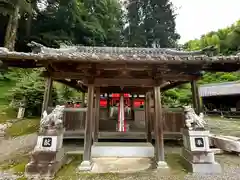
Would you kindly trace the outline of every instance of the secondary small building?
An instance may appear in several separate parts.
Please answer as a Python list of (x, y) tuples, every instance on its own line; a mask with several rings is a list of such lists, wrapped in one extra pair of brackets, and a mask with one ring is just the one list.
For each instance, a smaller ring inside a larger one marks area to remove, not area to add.
[(234, 115), (238, 114), (239, 116), (240, 114), (240, 81), (234, 81), (232, 82), (216, 83), (201, 85), (199, 87), (199, 95), (202, 99), (202, 103), (204, 108), (204, 111), (209, 114)]

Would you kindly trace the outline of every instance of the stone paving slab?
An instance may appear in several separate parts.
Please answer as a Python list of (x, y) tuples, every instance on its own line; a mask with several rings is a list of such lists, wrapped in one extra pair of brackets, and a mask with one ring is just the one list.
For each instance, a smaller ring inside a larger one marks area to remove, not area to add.
[(95, 173), (126, 173), (142, 171), (147, 170), (152, 167), (152, 160), (148, 158), (93, 158), (94, 165), (92, 171), (90, 172)]

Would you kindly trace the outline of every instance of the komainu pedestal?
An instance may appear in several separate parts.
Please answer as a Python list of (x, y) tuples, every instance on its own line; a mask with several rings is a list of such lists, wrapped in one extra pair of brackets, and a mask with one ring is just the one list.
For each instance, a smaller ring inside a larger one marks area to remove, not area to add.
[(202, 173), (206, 174), (213, 173), (221, 173), (221, 168), (220, 164), (215, 161), (214, 152), (210, 150), (209, 143), (209, 131), (205, 130), (200, 131), (196, 130), (192, 131), (194, 130), (183, 129), (182, 131), (183, 137), (183, 142), (184, 146), (182, 149), (182, 156), (184, 160), (184, 164), (189, 171), (195, 173)]
[(209, 139), (210, 134), (209, 132), (205, 127), (206, 122), (204, 119), (203, 114), (197, 115), (193, 109), (189, 106), (185, 106), (184, 108), (185, 116), (185, 127), (186, 128), (182, 129), (183, 141), (184, 146), (182, 150), (182, 154), (184, 161), (184, 163), (189, 171), (195, 173), (208, 173), (206, 174), (213, 173), (221, 173), (221, 166), (215, 161), (214, 152), (210, 150)]
[(31, 154), (31, 158), (30, 162), (26, 165), (25, 170), (25, 176), (30, 179), (49, 179), (54, 178), (56, 173), (62, 166), (66, 161), (66, 157), (64, 151), (62, 147), (64, 128), (63, 129), (61, 118), (62, 118), (63, 106), (57, 106), (51, 114), (47, 115), (45, 111), (39, 127), (41, 127), (38, 137), (36, 146)]

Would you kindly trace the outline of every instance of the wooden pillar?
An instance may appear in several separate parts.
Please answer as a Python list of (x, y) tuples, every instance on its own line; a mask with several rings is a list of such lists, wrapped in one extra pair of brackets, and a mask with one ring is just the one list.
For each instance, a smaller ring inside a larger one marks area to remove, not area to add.
[(134, 122), (135, 118), (134, 120), (135, 117), (134, 116), (134, 94), (131, 94), (130, 104), (131, 106), (131, 118)]
[[(80, 129), (83, 129), (84, 127), (84, 122), (86, 121), (85, 118), (85, 112), (82, 111), (80, 115)], [(81, 94), (81, 100), (82, 100), (81, 104), (81, 108), (84, 108), (85, 106), (85, 94), (83, 91)]]
[(160, 86), (155, 86), (154, 89), (154, 106), (155, 132), (155, 149), (156, 159), (158, 167), (162, 168), (166, 168), (167, 166), (165, 162), (164, 151), (164, 147), (163, 130), (163, 121), (162, 110), (161, 99)]
[(91, 162), (91, 151), (92, 139), (92, 135), (93, 129), (92, 131), (93, 115), (93, 108), (94, 90), (94, 86), (93, 84), (89, 84), (88, 87), (88, 91), (87, 108), (87, 112), (85, 126), (84, 146), (83, 162), (84, 161)]
[(85, 106), (85, 93), (83, 91), (81, 94), (82, 103), (81, 104), (81, 108), (84, 108)]
[(199, 114), (201, 112), (200, 97), (199, 99), (198, 87), (196, 81), (194, 80), (195, 81), (191, 81), (192, 98), (193, 102), (193, 107), (196, 113), (197, 114)]
[(108, 120), (110, 116), (110, 100), (109, 93), (107, 93), (107, 116)]
[(145, 106), (144, 104), (145, 112), (145, 125), (147, 140), (147, 142), (150, 142), (151, 144), (152, 140), (152, 134), (151, 136), (152, 131), (151, 126), (151, 112), (150, 99), (151, 94), (149, 92), (145, 94)]
[(95, 103), (95, 121), (94, 125), (95, 123), (94, 130), (95, 128), (94, 133), (94, 142), (97, 142), (98, 141), (99, 129), (99, 120), (100, 116), (99, 118), (100, 110), (100, 88), (96, 88), (96, 92)]
[(52, 84), (53, 82), (51, 77), (47, 77), (46, 80), (45, 86), (45, 90), (43, 99), (42, 110), (42, 114), (45, 110), (47, 111), (51, 97), (50, 99), (52, 91)]

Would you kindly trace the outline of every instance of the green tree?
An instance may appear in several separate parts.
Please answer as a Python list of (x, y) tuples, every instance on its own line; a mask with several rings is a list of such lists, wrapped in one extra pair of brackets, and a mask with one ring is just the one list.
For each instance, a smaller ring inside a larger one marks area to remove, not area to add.
[(130, 1), (127, 7), (127, 21), (128, 25), (125, 29), (125, 35), (126, 41), (128, 46), (149, 47), (176, 47), (176, 41), (181, 37), (176, 33), (175, 24), (175, 16), (173, 7), (172, 3), (168, 0), (137, 0), (135, 1)]
[[(68, 1), (60, 0), (53, 5), (49, 4), (43, 9), (39, 10), (36, 16), (32, 22), (32, 31), (30, 39), (34, 40), (47, 46), (58, 47), (63, 43), (70, 45), (74, 44), (89, 45), (107, 45), (112, 46), (119, 45), (121, 42), (120, 37), (121, 39), (122, 26), (123, 26), (121, 14), (122, 14), (120, 5), (117, 0), (86, 1), (82, 0), (72, 0)], [(23, 39), (27, 39), (24, 36)], [(94, 10), (94, 13), (91, 12)]]
[[(32, 70), (25, 74), (21, 73), (21, 76), (16, 79), (17, 81), (16, 85), (9, 93), (8, 97), (11, 102), (11, 107), (16, 108), (18, 108), (23, 102), (26, 109), (26, 112), (27, 116), (37, 116), (41, 114), (41, 110), (44, 92), (45, 87), (44, 86), (44, 80), (45, 79), (40, 76), (41, 70)], [(52, 98), (53, 104), (55, 104), (57, 100), (57, 94), (54, 88), (53, 87)]]
[(6, 16), (8, 16), (8, 24), (6, 30), (4, 44), (4, 46), (10, 50), (14, 50), (17, 33), (18, 26), (19, 20), (22, 14), (26, 12), (30, 14), (32, 13), (32, 11), (31, 4), (26, 0), (0, 0), (0, 13)]

